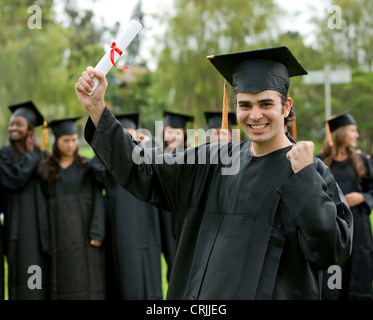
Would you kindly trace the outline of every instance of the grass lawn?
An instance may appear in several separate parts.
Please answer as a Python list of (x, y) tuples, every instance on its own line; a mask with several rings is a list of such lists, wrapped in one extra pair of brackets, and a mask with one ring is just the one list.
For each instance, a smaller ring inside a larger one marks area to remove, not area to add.
[(163, 298), (165, 301), (166, 297), (168, 288), (167, 273), (167, 264), (163, 255), (162, 253), (161, 257), (162, 279), (162, 286)]
[(5, 285), (4, 292), (4, 296), (5, 300), (7, 300), (9, 299), (8, 294), (8, 284), (7, 286), (8, 280), (8, 266), (7, 261), (5, 255), (4, 258), (4, 287)]

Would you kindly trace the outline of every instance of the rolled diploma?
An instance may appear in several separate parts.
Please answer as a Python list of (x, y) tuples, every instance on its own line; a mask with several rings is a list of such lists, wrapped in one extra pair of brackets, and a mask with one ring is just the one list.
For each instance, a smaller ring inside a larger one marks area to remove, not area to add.
[[(141, 29), (142, 25), (136, 20), (131, 20), (125, 30), (120, 34), (119, 38), (115, 42), (117, 47), (123, 52), (125, 51), (128, 46), (132, 41)], [(107, 74), (113, 65), (110, 58), (110, 53), (112, 49), (110, 48), (105, 54), (94, 69), (101, 72), (105, 75)], [(96, 88), (99, 82), (97, 78), (92, 78), (95, 84), (92, 90), (92, 92), (88, 94), (92, 95)], [(120, 56), (117, 52), (114, 51), (114, 62), (116, 63)]]

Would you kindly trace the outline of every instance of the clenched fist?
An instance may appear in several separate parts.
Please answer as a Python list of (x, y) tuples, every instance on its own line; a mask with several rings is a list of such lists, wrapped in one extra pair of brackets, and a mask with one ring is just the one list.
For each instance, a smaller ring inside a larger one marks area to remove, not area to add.
[(302, 141), (295, 144), (292, 147), (292, 148), (286, 155), (290, 162), (294, 173), (298, 172), (307, 166), (313, 163), (314, 155), (314, 145), (312, 142), (308, 141)]
[[(89, 66), (82, 74), (79, 80), (75, 86), (75, 90), (78, 98), (80, 102), (90, 116), (94, 124), (97, 125), (105, 107), (104, 97), (108, 85), (105, 77), (103, 73), (96, 71), (93, 67)], [(99, 81), (99, 83), (93, 94), (89, 95), (91, 93), (94, 86), (93, 78), (97, 78)]]

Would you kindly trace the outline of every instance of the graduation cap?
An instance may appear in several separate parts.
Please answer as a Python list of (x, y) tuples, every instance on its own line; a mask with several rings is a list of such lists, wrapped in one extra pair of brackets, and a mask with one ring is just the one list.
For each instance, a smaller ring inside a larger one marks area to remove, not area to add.
[[(210, 129), (213, 128), (220, 128), (222, 123), (222, 117), (223, 119), (222, 112), (217, 112), (207, 111), (205, 112), (204, 112), (206, 120)], [(231, 125), (233, 125), (237, 123), (236, 118), (236, 116), (234, 112), (228, 112), (228, 127), (231, 131)]]
[(8, 107), (14, 116), (21, 116), (25, 118), (32, 127), (36, 127), (44, 124), (44, 118), (36, 107), (32, 101), (27, 101), (18, 104), (12, 105)]
[(139, 121), (139, 113), (137, 112), (135, 113), (127, 114), (115, 115), (115, 116), (121, 124), (123, 128), (130, 129), (137, 129)]
[(192, 116), (176, 113), (170, 112), (168, 111), (164, 111), (165, 122), (165, 126), (169, 126), (173, 128), (185, 128), (188, 121), (193, 121), (194, 117)]
[(327, 136), (328, 141), (330, 146), (334, 145), (333, 144), (331, 133), (341, 127), (349, 125), (353, 125), (357, 126), (357, 124), (353, 117), (347, 112), (333, 116), (325, 121), (325, 125)]
[(243, 92), (247, 92), (255, 94), (267, 90), (274, 90), (286, 96), (289, 88), (290, 83), (289, 78), (295, 76), (305, 75), (308, 73), (286, 46), (277, 47), (247, 51), (227, 54), (213, 55), (207, 57), (214, 66), (233, 87), (236, 94)]
[(72, 118), (68, 118), (56, 120), (54, 120), (49, 123), (49, 127), (50, 127), (56, 139), (56, 140), (62, 136), (65, 135), (73, 135), (77, 133), (77, 131), (75, 125), (75, 121), (79, 120), (82, 117), (76, 117)]

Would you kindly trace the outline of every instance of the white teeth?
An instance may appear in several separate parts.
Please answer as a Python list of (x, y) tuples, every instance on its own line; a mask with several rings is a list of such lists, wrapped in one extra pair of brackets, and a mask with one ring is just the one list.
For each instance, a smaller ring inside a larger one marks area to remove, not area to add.
[(266, 125), (265, 124), (263, 125), (251, 125), (251, 127), (255, 130), (259, 130), (264, 129)]

